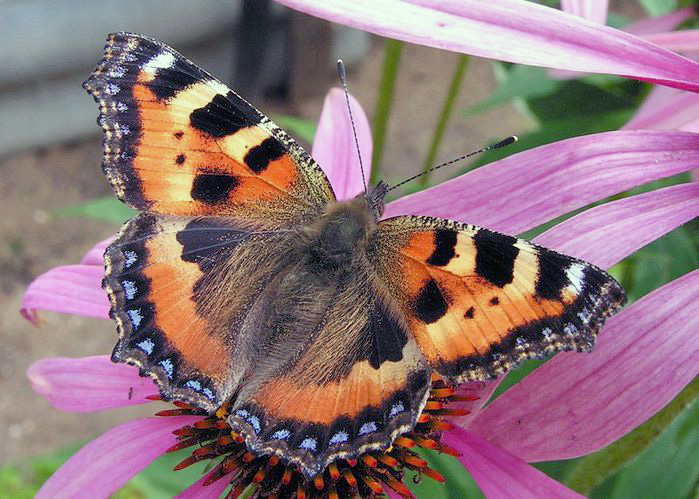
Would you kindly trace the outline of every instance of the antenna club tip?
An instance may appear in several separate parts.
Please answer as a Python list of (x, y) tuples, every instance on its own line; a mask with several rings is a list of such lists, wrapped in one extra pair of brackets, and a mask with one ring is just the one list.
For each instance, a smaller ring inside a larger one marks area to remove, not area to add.
[(344, 81), (345, 79), (345, 68), (344, 63), (342, 59), (338, 59), (337, 62), (337, 66), (338, 74), (341, 80)]
[(512, 144), (518, 141), (518, 137), (513, 135), (506, 138), (492, 146), (492, 149), (495, 149), (507, 146)]

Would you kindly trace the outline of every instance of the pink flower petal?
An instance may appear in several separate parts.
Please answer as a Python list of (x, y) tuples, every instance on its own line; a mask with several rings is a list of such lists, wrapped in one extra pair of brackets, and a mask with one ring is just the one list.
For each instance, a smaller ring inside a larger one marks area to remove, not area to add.
[(536, 370), (489, 405), (470, 423), (469, 430), (529, 462), (572, 458), (590, 453), (612, 442), (642, 423), (673, 399), (699, 372), (699, 342), (696, 335), (699, 330), (699, 269), (654, 291), (609, 320), (600, 337), (596, 348), (591, 354), (561, 353)]
[(309, 14), (387, 37), (448, 50), (516, 63), (594, 73), (615, 74), (699, 92), (699, 65), (691, 61), (627, 33), (550, 8), (521, 0), (354, 0), (350, 2), (343, 0), (277, 0), (282, 4)]
[(104, 270), (101, 266), (89, 265), (68, 265), (54, 268), (37, 277), (27, 288), (24, 295), (20, 312), (24, 318), (36, 324), (40, 321), (36, 310), (47, 310), (64, 313), (107, 319), (110, 306), (106, 294), (101, 287)]
[(172, 431), (201, 419), (196, 416), (178, 416), (163, 418), (145, 418), (133, 420), (116, 427), (84, 446), (55, 472), (43, 486), (36, 497), (53, 499), (83, 497), (107, 497), (118, 489), (176, 442)]
[(692, 93), (664, 87), (655, 87), (645, 100), (634, 116), (623, 128), (628, 129), (686, 129), (687, 124), (694, 122), (699, 116), (699, 95)]
[(138, 368), (124, 364), (113, 364), (107, 355), (79, 358), (45, 358), (34, 363), (27, 372), (34, 391), (45, 397), (51, 405), (65, 412), (90, 412), (151, 402), (145, 396), (158, 394), (158, 388), (150, 378), (140, 377)]
[(458, 427), (445, 433), (442, 439), (444, 443), (457, 450), (463, 454), (458, 458), (469, 471), (487, 498), (491, 499), (510, 498), (515, 499), (544, 498), (582, 498), (580, 495), (554, 480), (525, 462), (470, 432)]
[[(330, 181), (336, 196), (338, 200), (350, 199), (364, 191), (356, 146), (343, 90), (334, 87), (327, 95), (325, 99), (313, 145), (312, 154), (314, 158), (323, 169)], [(360, 104), (354, 97), (350, 95), (350, 103), (363, 163), (365, 179), (369, 180), (371, 172), (372, 138), (369, 122)]]
[(682, 30), (680, 31), (675, 31), (649, 34), (642, 36), (645, 40), (672, 51), (695, 51), (699, 50), (699, 30)]
[[(674, 186), (616, 201), (591, 209), (556, 226), (535, 239), (537, 243), (589, 261), (603, 268), (608, 268), (656, 238), (699, 215), (699, 183)], [(461, 385), (466, 392), (481, 397), (478, 401), (470, 402), (463, 406), (473, 412), (469, 415), (459, 418), (455, 421), (463, 427), (468, 427), (469, 422), (476, 417), (504, 377), (478, 386), (476, 382)], [(610, 239), (614, 239), (614, 244), (607, 244)]]
[(565, 221), (536, 238), (536, 243), (591, 262), (603, 268), (610, 267), (625, 257), (673, 229), (699, 216), (699, 183), (690, 183), (664, 188), (612, 202), (593, 208)]
[(471, 412), (464, 416), (450, 418), (451, 421), (465, 428), (468, 427), (468, 423), (480, 412), (505, 377), (501, 376), (495, 380), (483, 382), (483, 381), (466, 382), (458, 386), (456, 392), (457, 396), (465, 396), (478, 397), (478, 400), (468, 401), (457, 401), (450, 403), (449, 408), (466, 409)]
[(92, 248), (86, 254), (83, 258), (80, 263), (84, 265), (97, 265), (103, 267), (104, 265), (104, 261), (103, 256), (107, 246), (111, 243), (114, 238), (113, 236), (99, 242)]
[[(696, 119), (686, 123), (679, 128), (680, 130), (687, 131), (695, 133), (699, 133), (699, 116)], [(697, 175), (696, 177), (697, 168), (693, 172), (693, 177), (694, 181), (697, 181)]]
[(561, 0), (561, 8), (563, 11), (600, 24), (606, 24), (608, 11), (608, 1), (604, 0)]
[(389, 498), (390, 499), (403, 499), (403, 496), (394, 491), (387, 486), (385, 485), (382, 487), (384, 488), (384, 492)]
[(215, 470), (209, 473), (208, 473), (198, 480), (193, 484), (176, 496), (176, 499), (218, 499), (230, 484), (230, 478), (223, 477), (209, 485), (204, 485), (204, 482), (212, 475), (218, 471)]
[[(670, 13), (660, 16), (644, 18), (625, 27), (623, 31), (636, 36), (640, 36), (665, 31), (670, 31), (686, 20), (694, 16), (694, 10), (689, 7), (678, 9)], [(582, 72), (555, 69), (548, 71), (551, 77), (559, 79), (570, 79), (585, 76)], [(594, 0), (584, 3), (596, 5), (596, 0)], [(604, 25), (607, 21), (598, 21)], [(598, 2), (606, 4), (608, 2)], [(584, 2), (586, 0), (579, 0)], [(593, 20), (595, 19), (587, 18)]]
[(648, 17), (641, 19), (625, 27), (624, 31), (638, 36), (672, 30), (682, 23), (695, 15), (694, 9), (690, 7), (685, 7), (660, 16)]
[(601, 133), (565, 140), (519, 153), (482, 167), (445, 183), (399, 199), (387, 205), (385, 217), (407, 214), (428, 215), (453, 219), (487, 227), (504, 232), (515, 234), (595, 201), (649, 181), (687, 171), (699, 164), (699, 135), (684, 132), (639, 130)]

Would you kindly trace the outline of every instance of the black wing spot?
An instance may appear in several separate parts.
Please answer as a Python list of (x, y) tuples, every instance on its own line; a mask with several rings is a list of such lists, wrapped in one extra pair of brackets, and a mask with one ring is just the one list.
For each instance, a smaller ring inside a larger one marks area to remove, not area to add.
[(476, 273), (496, 286), (502, 287), (513, 282), (514, 264), (520, 249), (514, 246), (517, 241), (515, 237), (495, 233), (481, 228), (474, 237), (475, 246), (477, 251), (476, 258)]
[(202, 79), (203, 74), (195, 75), (191, 74), (191, 68), (178, 60), (171, 68), (159, 68), (155, 73), (154, 78), (147, 84), (158, 100), (166, 100), (171, 98), (192, 84), (196, 83)]
[(539, 255), (539, 272), (536, 287), (536, 293), (541, 297), (547, 299), (561, 299), (561, 291), (568, 285), (569, 281), (566, 274), (566, 270), (572, 259), (541, 247)]
[(219, 94), (215, 95), (211, 102), (201, 108), (194, 110), (190, 115), (190, 123), (194, 128), (214, 137), (219, 138), (234, 134), (242, 129), (259, 123), (259, 117), (254, 114), (254, 110), (250, 112), (251, 107), (231, 92), (226, 96)]
[(179, 140), (183, 137), (184, 133), (183, 131), (178, 131), (173, 134), (175, 138)]
[(497, 296), (492, 298), (491, 299), (489, 303), (490, 303), (490, 305), (494, 306), (499, 304), (499, 298)]
[(179, 154), (176, 158), (175, 160), (176, 164), (180, 165), (184, 164), (186, 157), (184, 154)]
[(448, 304), (434, 279), (430, 279), (422, 288), (417, 298), (414, 306), (416, 314), (421, 321), (427, 324), (436, 322), (445, 315), (448, 308)]
[(475, 311), (474, 307), (471, 307), (465, 312), (464, 317), (470, 319), (471, 319), (474, 317)]
[(206, 219), (194, 219), (186, 225), (184, 229), (176, 233), (176, 238), (182, 247), (181, 258), (185, 261), (199, 264), (202, 271), (205, 271), (205, 266), (211, 263), (220, 255), (227, 255), (236, 246), (245, 240), (248, 232), (219, 222)]
[(379, 369), (382, 363), (388, 361), (397, 362), (403, 359), (402, 350), (409, 339), (397, 321), (390, 315), (382, 304), (377, 302), (370, 312), (369, 320), (365, 334), (369, 336), (370, 340), (369, 354), (368, 359), (372, 368)]
[(264, 140), (263, 142), (249, 150), (244, 159), (245, 164), (254, 172), (258, 174), (265, 170), (269, 165), (270, 162), (276, 160), (286, 153), (282, 144), (274, 138), (271, 137)]
[(428, 264), (436, 266), (444, 266), (448, 264), (455, 255), (455, 248), (457, 241), (457, 235), (456, 231), (445, 229), (438, 229), (435, 233), (435, 248), (432, 254), (427, 261)]
[(212, 204), (227, 200), (230, 193), (235, 189), (239, 182), (237, 178), (231, 175), (217, 174), (200, 174), (195, 177), (191, 191), (191, 195), (193, 199), (209, 204)]

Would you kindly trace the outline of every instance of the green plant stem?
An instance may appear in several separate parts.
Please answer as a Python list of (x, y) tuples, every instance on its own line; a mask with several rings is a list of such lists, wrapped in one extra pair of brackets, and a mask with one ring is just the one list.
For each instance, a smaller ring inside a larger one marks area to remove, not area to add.
[(371, 185), (375, 185), (380, 174), (381, 168), (381, 163), (384, 147), (386, 133), (393, 100), (394, 89), (397, 75), (402, 47), (402, 42), (391, 39), (386, 39), (384, 43), (384, 58), (378, 98), (374, 112), (373, 145)]
[(454, 109), (469, 61), (469, 57), (465, 55), (461, 55), (458, 59), (448, 90), (447, 96), (441, 111), (438, 122), (433, 134), (432, 139), (428, 153), (423, 164), (423, 169), (424, 175), (418, 180), (423, 187), (428, 184), (429, 176), (428, 170), (433, 167), (446, 129)]

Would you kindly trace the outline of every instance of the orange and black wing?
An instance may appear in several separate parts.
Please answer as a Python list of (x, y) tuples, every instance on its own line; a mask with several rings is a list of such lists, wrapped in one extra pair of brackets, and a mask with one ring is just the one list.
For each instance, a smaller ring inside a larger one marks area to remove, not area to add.
[(316, 213), (334, 196), (329, 183), (319, 166), (282, 130), (241, 97), (171, 48), (155, 40), (135, 34), (115, 33), (108, 37), (104, 57), (84, 86), (99, 104), (100, 114), (98, 121), (104, 132), (103, 168), (118, 197), (138, 210), (171, 215), (220, 216), (235, 213), (237, 218), (279, 225), (294, 223), (309, 213)]
[(252, 360), (242, 351), (235, 351), (237, 337), (230, 327), (232, 317), (246, 314), (247, 299), (254, 294), (255, 288), (284, 266), (285, 254), (275, 254), (277, 232), (254, 232), (238, 226), (223, 217), (201, 217), (166, 216), (144, 213), (127, 222), (105, 253), (106, 272), (103, 283), (111, 302), (111, 315), (118, 324), (118, 341), (111, 358), (116, 362), (125, 362), (136, 365), (157, 382), (164, 398), (187, 401), (212, 412), (230, 398)]
[(523, 360), (566, 350), (589, 351), (605, 319), (625, 303), (625, 291), (610, 275), (590, 264), (519, 239), (474, 226), (426, 217), (398, 217), (380, 222), (375, 242), (373, 258), (383, 281), (400, 307), (421, 350), (432, 368), (451, 381), (483, 380), (495, 377), (513, 368)]
[[(426, 401), (430, 382), (429, 367), (400, 315), (372, 283), (372, 278), (356, 267), (339, 279), (316, 278), (303, 274), (302, 267), (285, 269), (260, 295), (260, 302), (268, 304), (266, 309), (252, 307), (251, 315), (256, 314), (257, 338), (265, 353), (255, 361), (255, 368), (238, 392), (229, 420), (232, 427), (244, 435), (248, 446), (259, 453), (274, 453), (296, 464), (309, 476), (314, 476), (338, 458), (355, 458), (367, 450), (388, 448), (396, 437), (414, 427)], [(295, 300), (274, 302), (281, 289)]]
[(119, 337), (112, 359), (135, 364), (157, 380), (164, 397), (185, 400), (212, 411), (228, 399), (241, 379), (250, 356), (232, 353), (236, 339), (229, 326), (234, 316), (245, 314), (244, 297), (254, 295), (255, 287), (277, 269), (273, 260), (279, 247), (264, 240), (284, 234), (293, 225), (316, 215), (333, 196), (329, 183), (317, 164), (283, 131), (235, 93), (169, 47), (140, 35), (118, 33), (108, 36), (104, 57), (84, 86), (100, 106), (99, 122), (104, 132), (103, 168), (118, 198), (144, 213), (127, 223), (105, 253), (106, 269), (104, 284), (112, 305), (111, 313), (118, 323)]

